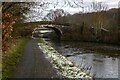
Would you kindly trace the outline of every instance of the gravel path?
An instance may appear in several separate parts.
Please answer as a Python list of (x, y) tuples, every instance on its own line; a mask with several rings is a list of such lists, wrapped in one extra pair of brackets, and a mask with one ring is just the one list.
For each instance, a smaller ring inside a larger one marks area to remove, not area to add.
[(20, 62), (17, 67), (13, 73), (12, 78), (60, 78), (60, 75), (58, 75), (56, 70), (54, 69), (52, 65), (45, 57), (43, 53), (40, 49), (37, 44), (38, 44), (39, 40), (40, 39), (31, 39), (27, 44), (25, 47), (25, 49), (22, 57), (20, 61)]

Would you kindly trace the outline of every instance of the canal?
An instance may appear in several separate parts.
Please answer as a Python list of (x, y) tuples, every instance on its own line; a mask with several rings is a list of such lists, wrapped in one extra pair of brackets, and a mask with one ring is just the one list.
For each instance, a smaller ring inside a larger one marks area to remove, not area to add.
[(85, 72), (90, 74), (90, 75), (95, 77), (96, 78), (118, 78), (119, 74), (118, 75), (119, 71), (119, 64), (118, 64), (120, 60), (120, 46), (105, 44), (97, 43), (85, 42), (69, 41), (63, 41), (59, 42), (47, 41), (50, 42), (53, 47), (60, 53), (65, 56), (75, 64), (79, 67), (83, 67), (82, 68)]

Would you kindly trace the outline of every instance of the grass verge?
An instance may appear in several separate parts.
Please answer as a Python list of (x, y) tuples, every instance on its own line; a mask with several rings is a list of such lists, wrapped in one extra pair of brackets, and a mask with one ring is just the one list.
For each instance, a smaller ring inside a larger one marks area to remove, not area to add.
[(21, 39), (17, 39), (16, 42), (14, 42), (13, 46), (12, 44), (9, 50), (7, 51), (5, 55), (3, 55), (2, 62), (2, 80), (5, 80), (11, 76), (13, 71), (16, 67), (16, 65), (17, 65), (19, 61), (21, 56), (22, 56), (22, 53), (24, 49), (24, 47), (28, 39), (26, 38), (19, 38)]

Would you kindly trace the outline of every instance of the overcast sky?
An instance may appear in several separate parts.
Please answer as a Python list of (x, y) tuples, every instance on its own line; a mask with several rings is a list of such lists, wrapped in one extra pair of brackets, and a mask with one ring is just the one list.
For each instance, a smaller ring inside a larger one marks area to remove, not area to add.
[[(90, 10), (86, 8), (90, 6), (90, 5), (93, 1), (100, 2), (105, 2), (108, 6), (109, 10), (111, 8), (117, 8), (118, 6), (118, 4), (119, 0), (83, 0), (84, 5), (83, 5), (85, 8), (86, 12), (88, 12)], [(59, 5), (56, 6), (58, 7), (53, 8), (55, 7), (51, 6), (48, 8), (53, 9), (61, 8), (68, 12), (72, 13), (76, 13), (77, 12), (82, 11), (82, 8), (78, 7), (80, 8), (72, 8), (69, 6), (65, 6), (64, 8), (63, 4), (64, 5), (63, 1), (65, 0), (57, 0), (59, 1)], [(51, 1), (55, 2), (55, 0), (48, 0)], [(73, 0), (69, 0), (71, 3)], [(77, 1), (81, 2), (80, 1), (80, 0)], [(75, 0), (76, 1), (78, 0)], [(62, 6), (63, 6), (63, 7), (62, 8)]]
[[(37, 20), (38, 22), (41, 18), (42, 17), (47, 14), (47, 12), (51, 9), (55, 10), (58, 9), (63, 9), (63, 10), (72, 14), (77, 13), (82, 11), (82, 8), (81, 7), (73, 8), (67, 5), (65, 5), (65, 2), (66, 0), (4, 0), (0, 0), (0, 1), (5, 2), (34, 2), (32, 1), (41, 2), (43, 1), (44, 2), (48, 2), (53, 4), (55, 5), (50, 5), (44, 10), (46, 11), (42, 11), (39, 6), (39, 9), (35, 8), (31, 8), (35, 11), (37, 12), (30, 12), (29, 15), (32, 19), (33, 17), (33, 19), (30, 20), (32, 21)], [(118, 3), (120, 0), (83, 0), (84, 4), (85, 5), (81, 5), (84, 6), (85, 8), (85, 12), (89, 12), (90, 10), (88, 8), (93, 1), (100, 2), (105, 2), (108, 6), (109, 9), (114, 8), (118, 8)], [(74, 1), (78, 1), (79, 3), (82, 1), (80, 0), (67, 0), (72, 3)], [(33, 14), (34, 15), (34, 19), (33, 16)], [(58, 5), (57, 2), (57, 1), (58, 1)], [(80, 5), (82, 4), (78, 4)]]
[[(79, 13), (77, 12), (82, 12), (82, 8), (80, 7), (73, 8), (69, 6), (66, 4), (65, 5), (65, 0), (40, 0), (36, 0), (36, 1), (41, 2), (41, 1), (48, 2), (52, 3), (52, 5), (50, 5), (43, 11), (42, 12), (40, 8), (38, 9), (34, 8), (36, 11), (36, 13), (34, 12), (30, 14), (31, 16), (32, 17), (34, 16), (32, 15), (36, 15), (36, 17), (32, 18), (32, 21), (38, 21), (42, 18), (47, 14), (49, 10), (53, 9), (54, 10), (58, 9), (62, 9), (67, 12), (71, 13), (69, 14)], [(91, 4), (93, 1), (100, 2), (105, 2), (108, 6), (109, 9), (114, 8), (118, 8), (118, 4), (119, 0), (83, 0), (84, 5), (81, 5), (85, 7), (85, 12), (89, 12), (90, 10), (88, 8)], [(72, 0), (67, 0), (71, 2), (72, 5), (73, 4), (75, 3), (72, 3), (74, 1)], [(73, 0), (79, 2), (80, 4), (81, 2), (81, 0)], [(57, 2), (57, 1), (58, 1), (58, 5)], [(37, 13), (38, 11), (38, 15)], [(40, 13), (42, 14), (39, 14)]]
[[(72, 3), (74, 1), (82, 2), (81, 1), (81, 0), (1, 0), (0, 1), (7, 2), (32, 2), (30, 1), (34, 2), (33, 1), (40, 2), (44, 1), (42, 2), (49, 2), (55, 4), (57, 3), (57, 1), (59, 2), (58, 3), (56, 6), (55, 8), (53, 5), (49, 5), (49, 8), (48, 6), (47, 10), (54, 9), (55, 10), (56, 9), (60, 9), (61, 8), (66, 11), (71, 13), (72, 14), (83, 10), (79, 7), (80, 8), (72, 8), (69, 6), (65, 6), (64, 2), (67, 1), (71, 2)], [(118, 3), (120, 0), (83, 0), (84, 4), (85, 9), (86, 8), (90, 6), (91, 2), (95, 1), (98, 2), (104, 2), (108, 5), (109, 9), (112, 8), (117, 8), (118, 7)], [(88, 11), (90, 10), (85, 10)]]
[[(81, 0), (5, 0), (0, 0), (0, 1), (5, 2), (48, 2), (52, 4), (50, 5), (46, 8), (43, 10), (42, 10), (40, 6), (32, 8), (31, 8), (33, 12), (31, 12), (26, 16), (29, 17), (27, 21), (40, 21), (41, 19), (42, 18), (47, 14), (49, 10), (53, 9), (54, 10), (59, 9), (63, 9), (65, 11), (71, 13), (69, 14), (79, 13), (77, 12), (82, 12), (82, 8), (81, 7), (73, 8), (65, 4), (65, 1), (69, 1), (70, 3), (74, 4), (73, 1), (75, 1), (79, 2), (79, 5), (84, 6), (85, 10), (84, 8), (84, 12), (88, 12), (92, 11), (87, 8), (91, 6), (90, 5), (93, 1), (96, 2), (94, 1), (99, 2), (105, 2), (108, 6), (109, 9), (114, 8), (118, 8), (118, 3), (120, 0), (83, 0), (84, 5), (80, 4), (81, 2)], [(58, 1), (58, 5), (57, 2), (57, 1)]]

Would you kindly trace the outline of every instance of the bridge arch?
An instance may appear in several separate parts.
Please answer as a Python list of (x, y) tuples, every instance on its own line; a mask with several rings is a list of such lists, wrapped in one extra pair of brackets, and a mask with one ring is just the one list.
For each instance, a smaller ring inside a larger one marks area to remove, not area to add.
[(42, 27), (48, 28), (54, 30), (57, 36), (57, 39), (61, 40), (59, 39), (61, 39), (62, 31), (58, 28), (50, 26), (44, 26)]
[[(32, 36), (35, 36), (35, 37), (45, 37), (45, 34), (42, 36), (42, 35), (41, 36), (39, 34), (41, 34), (41, 32), (39, 32), (39, 30), (45, 30), (45, 29), (50, 29), (53, 30), (55, 32), (55, 37), (51, 37), (53, 40), (60, 40), (62, 35), (62, 32), (61, 29), (60, 29), (54, 26), (53, 25), (51, 26), (51, 25), (43, 25), (39, 27), (34, 28), (33, 32), (32, 32)], [(42, 33), (43, 34), (43, 33)], [(50, 37), (49, 38), (50, 38)]]

